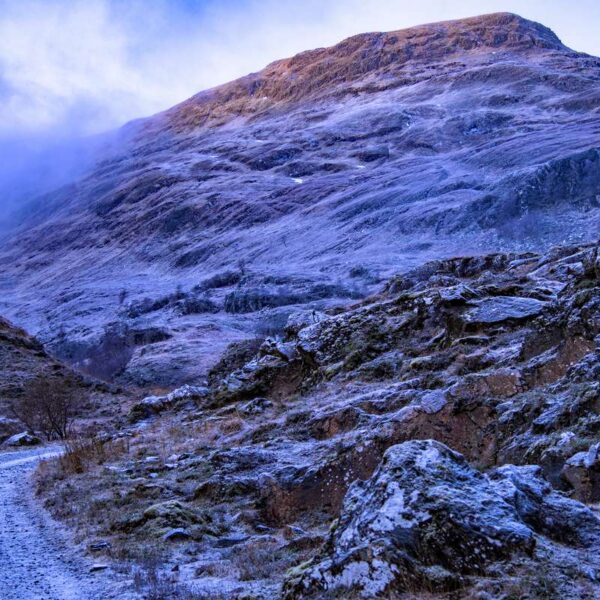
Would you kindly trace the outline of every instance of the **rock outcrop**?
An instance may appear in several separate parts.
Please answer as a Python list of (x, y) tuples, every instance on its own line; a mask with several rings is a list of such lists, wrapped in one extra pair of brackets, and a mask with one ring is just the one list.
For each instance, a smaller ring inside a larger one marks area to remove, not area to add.
[(11, 436), (3, 442), (3, 445), (7, 447), (14, 447), (33, 446), (41, 444), (41, 439), (35, 435), (27, 432), (22, 432)]
[[(556, 248), (546, 254), (509, 253), (438, 260), (392, 278), (377, 294), (344, 309), (292, 314), (283, 336), (250, 345), (236, 344), (213, 371), (207, 388), (181, 390), (149, 400), (142, 418), (152, 417), (131, 429), (131, 450), (114, 464), (78, 479), (77, 488), (83, 497), (111, 477), (104, 511), (117, 520), (114, 529), (99, 524), (90, 537), (118, 536), (118, 544), (168, 539), (172, 553), (185, 550), (189, 577), (206, 594), (217, 589), (229, 597), (310, 598), (393, 597), (522, 598), (532, 589), (531, 598), (595, 598), (600, 588), (598, 497), (598, 445), (600, 441), (598, 363), (600, 276), (598, 243)], [(148, 519), (147, 509), (176, 501), (204, 521)], [(74, 487), (52, 482), (55, 506), (63, 506)], [(71, 517), (79, 527), (86, 514)], [(214, 565), (228, 565), (226, 575)]]

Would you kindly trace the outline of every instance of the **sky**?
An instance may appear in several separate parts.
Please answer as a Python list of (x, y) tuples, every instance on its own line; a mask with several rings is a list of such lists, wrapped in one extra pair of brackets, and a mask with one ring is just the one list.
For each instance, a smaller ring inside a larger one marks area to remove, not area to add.
[(135, 118), (146, 116), (167, 108), (200, 91), (260, 69), (272, 61), (308, 49), (331, 45), (353, 34), (369, 31), (389, 31), (419, 24), (498, 11), (514, 12), (549, 25), (570, 48), (600, 56), (600, 2), (596, 0), (208, 0), (0, 0), (0, 139), (19, 139), (34, 135), (78, 136), (108, 130)]

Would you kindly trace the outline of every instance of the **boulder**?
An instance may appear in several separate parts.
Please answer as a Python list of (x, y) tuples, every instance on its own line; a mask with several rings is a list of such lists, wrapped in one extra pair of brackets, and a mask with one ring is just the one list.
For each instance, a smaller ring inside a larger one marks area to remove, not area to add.
[(379, 467), (370, 480), (353, 483), (345, 498), (340, 518), (334, 527), (324, 553), (310, 564), (289, 574), (285, 587), (285, 599), (353, 596), (368, 598), (389, 597), (417, 590), (449, 591), (463, 585), (468, 575), (485, 575), (492, 563), (510, 558), (514, 554), (530, 555), (536, 545), (534, 533), (524, 522), (514, 506), (503, 498), (485, 476), (469, 466), (463, 457), (442, 444), (432, 440), (407, 442), (388, 449)]
[(8, 447), (14, 447), (33, 446), (37, 445), (41, 443), (41, 439), (35, 435), (27, 432), (23, 432), (14, 435), (5, 440), (4, 445)]
[(545, 302), (532, 298), (523, 297), (501, 296), (497, 296), (488, 298), (477, 303), (477, 306), (467, 311), (463, 318), (466, 325), (475, 326), (479, 326), (494, 325), (509, 321), (519, 321), (532, 318), (540, 314), (546, 305)]
[(182, 527), (186, 525), (197, 523), (203, 521), (203, 516), (198, 513), (190, 507), (179, 501), (168, 501), (153, 505), (144, 511), (143, 516), (146, 521), (157, 520), (165, 524), (175, 528)]
[(184, 528), (175, 528), (167, 531), (163, 536), (163, 541), (169, 542), (173, 542), (189, 540), (191, 537), (190, 533)]
[(550, 539), (566, 545), (587, 547), (600, 542), (600, 521), (590, 509), (580, 502), (573, 500), (553, 489), (549, 482), (544, 479), (541, 467), (534, 465), (517, 466), (508, 464), (498, 468), (489, 474), (488, 479), (495, 491), (507, 502), (512, 505), (522, 521), (536, 533)]
[(18, 420), (12, 419), (4, 417), (0, 417), (0, 444), (12, 436), (20, 432), (22, 426)]
[(258, 397), (243, 404), (239, 406), (238, 411), (242, 414), (247, 416), (261, 414), (273, 406), (273, 402), (267, 399), (262, 397)]
[(149, 506), (143, 513), (133, 513), (122, 518), (112, 526), (112, 530), (127, 533), (137, 533), (163, 539), (163, 541), (177, 541), (190, 538), (197, 540), (201, 539), (206, 535), (216, 536), (222, 534), (225, 530), (224, 524), (218, 522), (215, 515), (208, 510), (201, 510), (189, 504), (175, 500), (170, 500)]
[(205, 399), (209, 394), (208, 387), (185, 385), (163, 396), (150, 396), (146, 397), (138, 403), (134, 404), (130, 411), (129, 417), (132, 422), (136, 422), (150, 417), (188, 401)]
[(267, 339), (260, 347), (256, 357), (225, 377), (215, 389), (213, 399), (217, 405), (223, 405), (241, 400), (253, 399), (260, 396), (270, 396), (274, 397), (294, 391), (301, 375), (302, 361), (295, 344), (290, 342), (286, 343), (272, 339)]
[(440, 299), (445, 305), (459, 305), (464, 304), (480, 296), (479, 292), (464, 284), (460, 284), (439, 289), (438, 292)]
[(295, 312), (289, 315), (285, 328), (285, 332), (288, 337), (295, 337), (301, 329), (314, 325), (329, 318), (325, 313), (315, 310), (310, 311), (301, 311)]

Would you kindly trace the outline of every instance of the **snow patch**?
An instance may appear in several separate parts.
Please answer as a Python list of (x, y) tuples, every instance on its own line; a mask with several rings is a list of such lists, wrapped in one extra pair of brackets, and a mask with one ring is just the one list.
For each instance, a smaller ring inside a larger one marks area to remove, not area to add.
[(354, 562), (347, 565), (341, 573), (334, 578), (327, 578), (327, 589), (346, 588), (352, 588), (357, 587), (361, 589), (360, 596), (364, 598), (372, 598), (377, 596), (382, 593), (385, 589), (394, 579), (394, 568), (389, 564), (379, 559), (373, 559), (370, 563), (363, 561)]

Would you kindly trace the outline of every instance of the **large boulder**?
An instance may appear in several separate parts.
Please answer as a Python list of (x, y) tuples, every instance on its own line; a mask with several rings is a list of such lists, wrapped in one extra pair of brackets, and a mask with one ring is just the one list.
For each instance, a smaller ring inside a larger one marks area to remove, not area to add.
[(600, 574), (594, 555), (600, 545), (600, 522), (590, 509), (554, 490), (542, 477), (540, 467), (506, 465), (486, 475), (470, 467), (461, 455), (432, 439), (402, 443), (387, 450), (379, 467), (370, 480), (353, 483), (345, 498), (340, 516), (321, 555), (289, 573), (284, 587), (286, 600), (358, 597), (366, 598), (417, 597), (416, 593), (435, 592), (444, 593), (499, 576), (507, 564), (529, 565), (530, 573), (561, 566), (551, 562), (554, 555), (560, 561), (572, 560), (580, 551), (590, 558), (582, 568), (589, 581), (596, 581)]
[(486, 574), (489, 565), (517, 553), (531, 555), (535, 546), (535, 534), (523, 521), (513, 505), (500, 496), (485, 476), (469, 466), (463, 457), (442, 444), (429, 440), (407, 442), (388, 449), (379, 467), (371, 479), (354, 483), (347, 493), (339, 521), (333, 530), (324, 555), (308, 566), (292, 573), (286, 582), (285, 595), (286, 599), (332, 597), (336, 594), (355, 595), (366, 598), (387, 597), (417, 589), (452, 590), (463, 584), (466, 576)]

